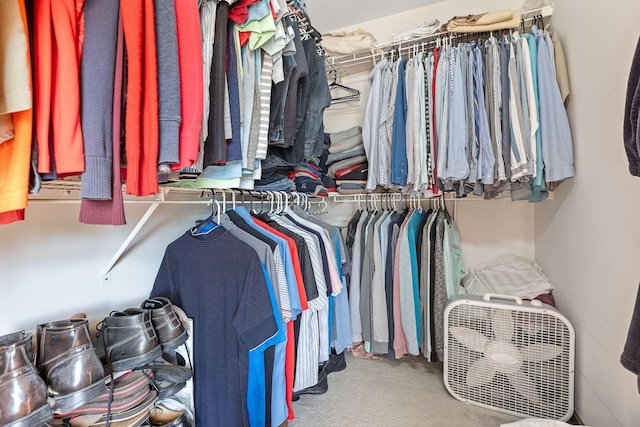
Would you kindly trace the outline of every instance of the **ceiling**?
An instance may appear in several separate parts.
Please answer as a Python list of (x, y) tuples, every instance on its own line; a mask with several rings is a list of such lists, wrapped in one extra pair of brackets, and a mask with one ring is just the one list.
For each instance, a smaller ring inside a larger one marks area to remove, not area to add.
[(389, 15), (425, 6), (442, 1), (443, 0), (328, 0), (305, 0), (308, 11), (309, 17), (313, 26), (320, 32), (323, 33)]

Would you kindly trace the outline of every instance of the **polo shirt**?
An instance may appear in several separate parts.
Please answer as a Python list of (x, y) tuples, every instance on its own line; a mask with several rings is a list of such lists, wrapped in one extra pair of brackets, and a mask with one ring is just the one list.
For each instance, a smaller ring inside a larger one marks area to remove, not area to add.
[(233, 236), (222, 227), (218, 227), (206, 234), (194, 236), (188, 231), (167, 247), (149, 297), (164, 296), (183, 309), (194, 321), (194, 396), (197, 425), (221, 425), (246, 426), (250, 424), (247, 408), (248, 366), (249, 351), (256, 349), (279, 333), (264, 272), (257, 254), (253, 249)]

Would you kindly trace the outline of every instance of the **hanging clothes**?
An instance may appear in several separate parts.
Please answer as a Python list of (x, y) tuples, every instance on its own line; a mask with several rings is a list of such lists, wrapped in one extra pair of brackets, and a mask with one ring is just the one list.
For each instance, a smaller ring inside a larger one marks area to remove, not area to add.
[[(39, 191), (40, 182), (80, 175), (83, 204), (81, 222), (93, 224), (123, 224), (120, 190), (125, 182), (127, 194), (142, 196), (158, 193), (160, 183), (194, 187), (180, 178), (197, 176), (196, 185), (203, 188), (241, 188), (268, 187), (274, 174), (283, 179), (278, 188), (325, 195), (336, 187), (319, 168), (325, 141), (322, 113), (331, 101), (319, 33), (311, 26), (306, 9), (296, 2), (283, 0), (251, 0), (236, 2), (177, 2), (173, 0), (148, 0), (132, 8), (113, 1), (98, 4), (94, 1), (66, 0), (63, 6), (52, 9), (52, 2), (41, 0), (24, 12), (32, 14), (34, 57), (26, 49), (29, 31), (18, 41), (22, 22), (15, 6), (24, 2), (10, 2), (12, 9), (3, 14), (3, 27), (14, 39), (0, 38), (0, 53), (22, 58), (10, 61), (12, 93), (10, 109), (0, 104), (0, 144), (25, 135), (17, 135), (12, 114), (31, 107), (30, 68), (34, 64), (34, 127), (33, 171), (27, 170), (20, 154), (0, 166), (0, 173), (17, 177), (3, 181), (2, 186), (13, 192), (13, 183), (23, 191)], [(296, 166), (317, 170), (312, 180), (295, 170)], [(121, 53), (117, 50), (120, 24), (126, 44)], [(286, 142), (280, 147), (269, 148), (269, 136)], [(119, 62), (123, 56), (122, 87), (115, 86), (121, 72)], [(10, 218), (21, 219), (21, 209), (16, 209)], [(31, 189), (25, 172), (33, 172)], [(124, 154), (117, 160), (115, 150)]]
[[(277, 335), (278, 329), (272, 308), (265, 278), (258, 256), (252, 249), (219, 226), (208, 234), (195, 236), (188, 232), (171, 244), (167, 249), (150, 296), (165, 296), (184, 310), (195, 321), (194, 353), (195, 377), (196, 424), (214, 423), (221, 425), (249, 425), (246, 400), (249, 371), (249, 353)], [(201, 277), (206, 277), (208, 285), (203, 285)], [(236, 259), (246, 260), (237, 266)]]
[[(346, 245), (338, 230), (296, 206), (279, 209), (279, 213), (252, 214), (241, 205), (204, 221), (207, 226), (196, 226), (167, 247), (151, 296), (164, 295), (182, 307), (195, 323), (195, 330), (202, 332), (194, 337), (196, 359), (194, 364), (202, 376), (196, 375), (196, 407), (207, 406), (199, 415), (222, 425), (281, 425), (285, 420), (294, 418), (292, 398), (317, 385), (320, 380), (319, 374), (332, 356), (340, 354), (352, 346), (349, 303), (344, 276), (351, 271), (350, 258), (346, 252)], [(219, 405), (208, 405), (204, 402), (217, 396), (226, 386), (229, 392)], [(234, 257), (248, 261), (239, 266), (228, 260)], [(217, 255), (224, 245), (231, 250), (221, 258)], [(202, 308), (201, 301), (209, 301), (210, 308)], [(231, 322), (235, 328), (225, 327)], [(219, 272), (210, 276), (212, 269)], [(222, 352), (213, 348), (225, 348)]]
[(15, 0), (4, 2), (0, 6), (0, 60), (7, 66), (0, 74), (0, 123), (4, 122), (5, 132), (0, 132), (0, 188), (0, 225), (23, 220), (29, 191), (29, 177), (31, 154), (32, 122), (31, 83), (31, 71), (27, 17), (24, 2)]
[(380, 211), (358, 210), (350, 220), (347, 230), (347, 246), (352, 254), (353, 264), (348, 284), (350, 311), (350, 322), (354, 347), (364, 340), (364, 350), (353, 354), (357, 357), (371, 358), (376, 354), (398, 359), (408, 354), (417, 355), (422, 354), (430, 361), (442, 360), (444, 307), (448, 299), (458, 294), (460, 281), (465, 271), (460, 249), (460, 240), (454, 221), (444, 209), (428, 210), (418, 208), (399, 211)]
[(379, 187), (432, 197), (440, 191), (454, 191), (460, 197), (470, 194), (492, 198), (502, 198), (509, 192), (512, 200), (543, 201), (547, 196), (547, 187), (573, 176), (573, 156), (571, 135), (560, 85), (568, 91), (564, 65), (556, 72), (552, 36), (533, 25), (530, 33), (523, 34), (513, 31), (498, 38), (490, 35), (485, 38), (457, 43), (440, 39), (407, 49), (406, 57), (399, 58), (390, 66), (386, 52), (370, 74), (371, 95), (366, 106), (364, 126), (366, 134), (370, 126), (378, 124), (375, 138), (365, 136), (365, 149), (369, 166), (369, 176), (366, 189), (372, 191)]

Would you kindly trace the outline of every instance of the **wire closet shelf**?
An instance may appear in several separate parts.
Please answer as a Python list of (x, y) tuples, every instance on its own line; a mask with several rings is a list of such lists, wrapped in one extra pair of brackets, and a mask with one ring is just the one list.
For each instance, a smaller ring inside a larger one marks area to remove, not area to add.
[[(408, 55), (416, 49), (424, 49), (438, 44), (453, 43), (460, 41), (472, 40), (490, 34), (485, 32), (471, 33), (458, 33), (447, 31), (442, 31), (418, 37), (412, 39), (378, 44), (371, 49), (349, 54), (332, 54), (327, 51), (325, 59), (327, 74), (334, 78), (370, 71), (381, 58), (402, 55)], [(552, 6), (544, 6), (544, 7), (521, 12), (521, 22), (519, 27), (511, 30), (525, 31), (535, 24), (542, 28), (546, 25), (553, 12)], [(493, 31), (494, 35), (502, 34), (510, 29)]]

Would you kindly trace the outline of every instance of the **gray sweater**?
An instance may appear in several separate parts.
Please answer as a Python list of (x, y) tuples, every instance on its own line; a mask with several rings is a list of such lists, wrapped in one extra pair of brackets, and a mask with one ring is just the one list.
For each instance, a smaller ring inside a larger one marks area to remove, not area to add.
[(158, 73), (159, 128), (159, 153), (158, 164), (179, 162), (179, 132), (181, 120), (180, 93), (180, 81), (176, 21), (174, 0), (154, 0), (155, 25)]
[(84, 7), (85, 34), (81, 64), (81, 124), (84, 142), (85, 170), (82, 176), (81, 197), (86, 199), (109, 200), (112, 196), (112, 157), (113, 151), (112, 128), (115, 63), (119, 9), (119, 0), (86, 0)]

